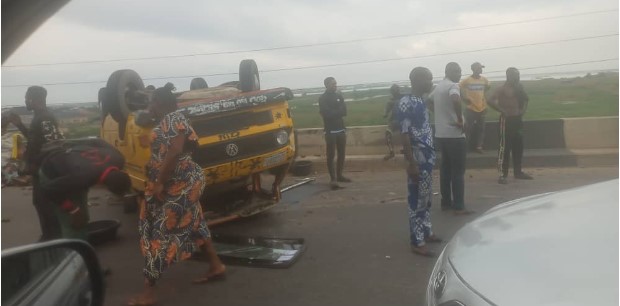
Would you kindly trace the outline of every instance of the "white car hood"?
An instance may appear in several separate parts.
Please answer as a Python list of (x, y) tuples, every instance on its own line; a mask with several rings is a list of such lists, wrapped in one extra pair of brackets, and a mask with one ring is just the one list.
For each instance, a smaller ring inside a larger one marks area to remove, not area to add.
[(491, 211), (463, 227), (455, 236), (446, 249), (447, 255), (460, 277), (474, 290), (496, 305), (618, 305), (618, 179), (567, 191), (530, 198)]

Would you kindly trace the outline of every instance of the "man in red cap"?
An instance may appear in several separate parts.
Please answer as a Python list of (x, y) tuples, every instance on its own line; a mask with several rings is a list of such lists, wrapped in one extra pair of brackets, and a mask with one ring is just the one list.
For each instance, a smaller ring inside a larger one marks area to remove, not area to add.
[(125, 162), (124, 157), (113, 147), (101, 139), (85, 139), (83, 140), (60, 140), (44, 145), (39, 157), (40, 163), (39, 175), (42, 191), (53, 205), (61, 228), (62, 238), (69, 238), (86, 240), (87, 236), (86, 226), (89, 220), (87, 197), (89, 188), (100, 183), (113, 193), (117, 195), (122, 195), (130, 190), (131, 182), (129, 176), (121, 170)]

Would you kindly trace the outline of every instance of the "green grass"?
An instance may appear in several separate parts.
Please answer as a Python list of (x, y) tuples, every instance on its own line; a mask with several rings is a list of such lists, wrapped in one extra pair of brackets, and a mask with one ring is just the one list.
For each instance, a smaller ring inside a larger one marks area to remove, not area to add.
[[(579, 117), (618, 116), (618, 73), (568, 79), (548, 79), (522, 82), (530, 98), (529, 106), (524, 119), (529, 120), (549, 119)], [(345, 120), (348, 126), (382, 125), (386, 123), (383, 117), (385, 105), (389, 97), (371, 98), (380, 95), (389, 95), (388, 89), (383, 90), (375, 90), (351, 92), (344, 93), (345, 99), (356, 99), (369, 98), (361, 101), (347, 102), (347, 108), (348, 114)], [(322, 127), (322, 120), (319, 114), (318, 106), (312, 105), (318, 102), (318, 95), (297, 98), (291, 101), (290, 104), (296, 128), (303, 128)], [(497, 120), (499, 114), (489, 109), (488, 120)], [(493, 82), (491, 92), (504, 82)]]
[[(528, 110), (525, 116), (525, 120), (551, 119), (577, 117), (618, 116), (618, 74), (605, 74), (586, 77), (567, 79), (549, 79), (523, 82), (530, 99)], [(343, 93), (346, 99), (355, 99), (360, 101), (347, 102), (348, 115), (345, 120), (348, 126), (386, 125), (383, 117), (385, 105), (388, 100), (389, 89), (374, 89)], [(314, 95), (292, 99), (290, 105), (296, 128), (311, 128), (322, 127), (322, 120), (319, 114), (318, 106), (312, 104), (318, 103), (318, 95)], [(99, 135), (100, 124), (98, 118), (89, 123), (69, 126), (65, 136), (69, 138), (75, 138)], [(488, 121), (497, 120), (499, 116), (496, 112), (490, 109), (488, 113)], [(493, 82), (491, 91), (498, 87), (503, 82)]]
[(85, 138), (91, 136), (99, 137), (100, 131), (101, 126), (99, 122), (94, 122), (96, 123), (78, 124), (67, 125), (67, 131), (68, 132), (64, 133), (65, 138), (71, 139), (80, 138)]

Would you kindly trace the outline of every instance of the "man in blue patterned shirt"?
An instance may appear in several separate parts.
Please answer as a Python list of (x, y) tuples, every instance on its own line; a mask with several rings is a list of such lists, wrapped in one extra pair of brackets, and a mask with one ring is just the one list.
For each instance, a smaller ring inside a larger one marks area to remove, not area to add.
[(401, 129), (404, 152), (407, 162), (409, 215), (410, 237), (413, 252), (419, 255), (431, 257), (436, 255), (426, 247), (426, 242), (442, 242), (432, 233), (431, 226), (430, 211), (432, 196), (432, 171), (435, 161), (435, 154), (432, 131), (430, 124), (428, 111), (422, 96), (429, 93), (432, 89), (432, 74), (426, 67), (416, 67), (411, 72), (409, 77), (411, 82), (412, 94), (402, 97), (398, 105), (397, 115)]

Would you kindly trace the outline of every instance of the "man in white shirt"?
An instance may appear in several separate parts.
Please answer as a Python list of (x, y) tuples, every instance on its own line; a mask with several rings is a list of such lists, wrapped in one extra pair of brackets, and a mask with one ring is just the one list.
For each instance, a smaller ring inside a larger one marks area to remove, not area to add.
[(462, 215), (472, 213), (465, 209), (464, 200), (464, 183), (465, 167), (467, 146), (465, 136), (465, 124), (463, 119), (460, 92), (459, 82), (461, 78), (461, 68), (457, 63), (452, 62), (447, 64), (445, 71), (446, 76), (437, 86), (429, 98), (432, 101), (433, 107), (435, 127), (435, 137), (441, 151), (440, 188), (442, 197), (441, 202), (442, 210), (454, 210), (455, 215)]

